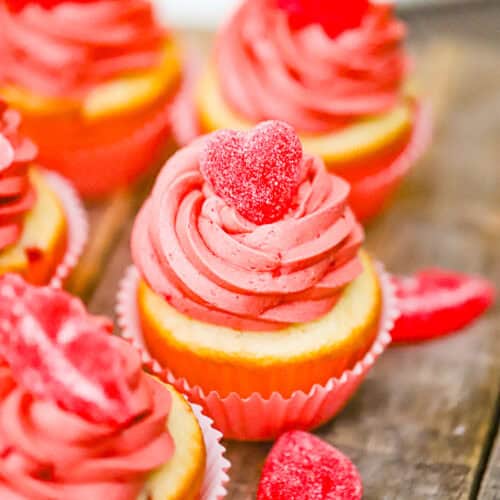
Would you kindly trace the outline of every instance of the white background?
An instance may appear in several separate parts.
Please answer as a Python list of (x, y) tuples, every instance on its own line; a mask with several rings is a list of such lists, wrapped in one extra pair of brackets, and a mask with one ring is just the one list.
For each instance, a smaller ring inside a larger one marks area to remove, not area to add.
[[(226, 17), (228, 12), (237, 4), (239, 0), (152, 0), (157, 6), (161, 15), (171, 26), (181, 28), (213, 29), (217, 27), (221, 21)], [(403, 6), (451, 3), (457, 0), (372, 0), (375, 1), (396, 1)]]
[(172, 27), (186, 28), (211, 29), (215, 28), (237, 2), (239, 0), (153, 0), (162, 16)]

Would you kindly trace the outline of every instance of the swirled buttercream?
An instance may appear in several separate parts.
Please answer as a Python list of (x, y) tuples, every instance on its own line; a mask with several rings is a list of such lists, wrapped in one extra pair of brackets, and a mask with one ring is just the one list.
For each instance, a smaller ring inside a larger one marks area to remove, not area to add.
[(278, 119), (288, 122), (301, 132), (323, 132), (337, 129), (360, 117), (388, 111), (397, 103), (409, 64), (402, 45), (406, 32), (405, 26), (393, 17), (391, 5), (373, 4), (358, 28), (347, 30), (331, 39), (320, 24), (311, 24), (301, 29), (293, 29), (288, 21), (287, 13), (277, 7), (276, 0), (246, 0), (220, 32), (215, 49), (216, 77), (225, 100), (242, 116), (254, 123), (268, 119)]
[(302, 159), (301, 178), (296, 199), (292, 208), (284, 218), (271, 224), (256, 225), (246, 220), (214, 193), (200, 172), (200, 157), (203, 146), (203, 138), (173, 156), (162, 171), (151, 194), (138, 215), (132, 238), (132, 249), (134, 261), (148, 285), (179, 311), (198, 320), (239, 329), (256, 330), (271, 330), (285, 327), (291, 323), (312, 321), (331, 310), (343, 288), (361, 273), (358, 251), (364, 234), (347, 205), (349, 186), (341, 179), (327, 173), (320, 159), (306, 155)]
[(36, 157), (36, 148), (31, 141), (20, 136), (18, 132), (20, 117), (16, 111), (8, 109), (0, 101), (0, 251), (17, 242), (21, 236), (25, 214), (33, 207), (36, 197), (28, 176), (28, 169), (30, 162)]
[(80, 98), (93, 86), (121, 74), (150, 69), (160, 63), (166, 32), (156, 23), (151, 4), (148, 0), (97, 0), (83, 3), (64, 2), (49, 10), (35, 4), (28, 5), (21, 12), (10, 12), (4, 3), (0, 3), (0, 81), (7, 82), (44, 96), (71, 98)]
[(136, 500), (143, 487), (148, 474), (168, 461), (173, 452), (173, 442), (166, 429), (166, 422), (171, 403), (170, 394), (157, 382), (142, 371), (139, 357), (131, 347), (116, 337), (114, 342), (125, 358), (127, 370), (122, 375), (130, 386), (134, 406), (140, 416), (125, 427), (94, 423), (62, 409), (50, 401), (37, 398), (15, 380), (9, 367), (0, 367), (0, 498), (16, 500), (67, 500), (112, 499)]

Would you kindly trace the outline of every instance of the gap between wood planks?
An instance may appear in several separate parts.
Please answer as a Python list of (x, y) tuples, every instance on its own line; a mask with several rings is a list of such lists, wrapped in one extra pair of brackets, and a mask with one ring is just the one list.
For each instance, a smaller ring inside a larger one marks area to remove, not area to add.
[(500, 426), (500, 393), (497, 398), (496, 407), (496, 412), (493, 418), (481, 459), (476, 478), (471, 491), (471, 499), (477, 498), (487, 500), (492, 500), (498, 498), (490, 496), (494, 494), (495, 484), (494, 482), (500, 479), (495, 476), (497, 468), (500, 468), (500, 436), (499, 432)]
[(151, 186), (151, 178), (146, 178), (135, 185), (121, 189), (112, 196), (106, 204), (96, 206), (92, 208), (98, 211), (102, 210), (102, 213), (98, 214), (98, 219), (90, 228), (89, 240), (86, 248), (77, 266), (68, 281), (67, 289), (72, 293), (79, 296), (86, 302), (90, 301), (98, 284), (102, 273), (113, 254), (116, 247), (119, 243), (127, 226), (126, 222), (134, 217)]

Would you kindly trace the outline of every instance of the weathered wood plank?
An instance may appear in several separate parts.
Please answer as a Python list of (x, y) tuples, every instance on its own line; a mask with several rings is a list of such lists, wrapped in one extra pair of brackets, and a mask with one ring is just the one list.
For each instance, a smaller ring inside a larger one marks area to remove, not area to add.
[(495, 441), (490, 458), (482, 484), (479, 496), (479, 500), (496, 500), (500, 499), (500, 434), (498, 434)]
[(106, 267), (107, 260), (113, 252), (115, 245), (120, 241), (124, 228), (123, 222), (134, 216), (135, 208), (133, 189), (123, 189), (106, 202), (102, 202), (91, 205), (88, 208), (90, 227), (89, 241), (77, 267), (72, 274), (67, 286), (71, 292), (85, 299), (89, 299), (98, 283), (102, 269)]

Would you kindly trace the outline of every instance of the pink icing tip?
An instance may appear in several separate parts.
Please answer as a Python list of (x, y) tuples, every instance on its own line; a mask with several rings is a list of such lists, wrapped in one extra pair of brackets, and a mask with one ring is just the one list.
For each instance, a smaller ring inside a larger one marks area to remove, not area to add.
[(288, 124), (278, 121), (268, 121), (262, 123), (247, 133), (229, 130), (222, 130), (214, 133), (207, 139), (200, 161), (200, 168), (203, 175), (210, 184), (216, 194), (248, 220), (258, 225), (271, 223), (283, 218), (292, 206), (301, 176), (302, 145), (294, 129)]
[(6, 275), (0, 279), (0, 356), (11, 369), (14, 379), (35, 397), (52, 401), (62, 408), (92, 422), (119, 427), (128, 423), (143, 412), (133, 401), (133, 382), (123, 375), (130, 372), (131, 367), (137, 365), (135, 372), (140, 370), (140, 357), (127, 344), (123, 345), (132, 352), (124, 352), (122, 342), (110, 335), (113, 327), (108, 320), (88, 315), (81, 301), (62, 291), (46, 287), (40, 288), (29, 285), (16, 275)]
[(288, 13), (290, 23), (293, 28), (299, 29), (311, 24), (320, 24), (328, 35), (333, 38), (347, 30), (359, 27), (369, 8), (370, 0), (350, 0), (347, 2), (344, 0), (278, 0), (278, 6)]

